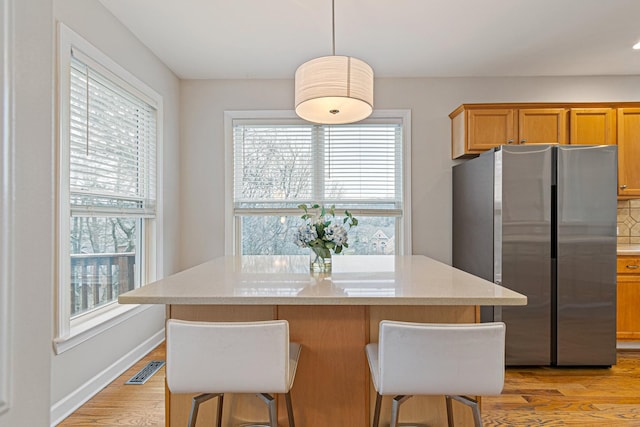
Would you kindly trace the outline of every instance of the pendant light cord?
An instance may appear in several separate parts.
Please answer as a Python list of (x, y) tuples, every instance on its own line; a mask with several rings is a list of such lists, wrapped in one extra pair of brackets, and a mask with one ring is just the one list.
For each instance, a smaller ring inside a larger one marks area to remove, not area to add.
[(332, 55), (335, 56), (335, 0), (332, 0)]

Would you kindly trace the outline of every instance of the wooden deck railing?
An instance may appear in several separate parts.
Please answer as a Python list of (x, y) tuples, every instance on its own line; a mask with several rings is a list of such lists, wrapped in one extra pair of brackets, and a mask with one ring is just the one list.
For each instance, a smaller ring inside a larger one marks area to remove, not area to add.
[(135, 285), (135, 252), (125, 253), (83, 254), (71, 254), (71, 317), (80, 314), (107, 304), (116, 300), (119, 294), (134, 289)]

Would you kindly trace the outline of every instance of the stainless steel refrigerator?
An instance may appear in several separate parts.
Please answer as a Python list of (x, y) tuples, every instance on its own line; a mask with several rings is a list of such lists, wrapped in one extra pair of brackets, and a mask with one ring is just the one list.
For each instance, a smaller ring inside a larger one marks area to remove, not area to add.
[(527, 306), (481, 307), (481, 321), (501, 320), (506, 323), (506, 365), (609, 366), (616, 362), (616, 226), (617, 204), (617, 146), (586, 146), (522, 145), (518, 146), (502, 146), (453, 167), (453, 266), (526, 295), (529, 300)]

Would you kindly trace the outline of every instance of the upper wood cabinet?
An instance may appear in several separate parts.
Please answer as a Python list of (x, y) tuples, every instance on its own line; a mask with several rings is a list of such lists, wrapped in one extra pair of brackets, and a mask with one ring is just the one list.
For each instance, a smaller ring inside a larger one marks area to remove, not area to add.
[(569, 121), (570, 125), (570, 133), (569, 140), (571, 144), (606, 145), (616, 144), (616, 125), (615, 127), (616, 112), (614, 108), (571, 108)]
[(507, 144), (509, 140), (513, 141), (515, 126), (514, 114), (512, 109), (468, 109), (461, 106), (449, 115), (451, 119), (451, 146), (453, 159), (472, 154), (479, 154), (498, 145)]
[[(462, 122), (461, 129), (463, 133), (457, 136), (461, 139), (461, 144), (466, 144), (465, 151), (480, 153), (498, 145), (514, 143), (516, 129), (515, 114), (513, 109), (478, 109), (465, 111), (459, 116), (458, 120)], [(467, 126), (463, 125), (466, 120)]]
[(565, 108), (518, 108), (518, 144), (565, 144), (567, 141), (567, 127), (566, 123), (567, 111)]
[(619, 138), (619, 112), (625, 110), (631, 115), (633, 110), (640, 107), (640, 103), (552, 103), (548, 104), (534, 103), (512, 104), (463, 104), (450, 114), (452, 126), (452, 159), (476, 155), (502, 144), (561, 144), (606, 145), (616, 144)]
[(479, 154), (489, 149), (505, 144), (565, 144), (567, 140), (567, 108), (529, 108), (524, 105), (519, 106), (509, 105), (509, 108), (499, 108), (500, 104), (466, 105), (461, 106), (449, 115), (452, 123), (452, 158), (458, 158), (463, 156)]
[(640, 197), (640, 108), (618, 108), (617, 121), (618, 165), (618, 194), (620, 198), (636, 198)]
[(478, 155), (485, 151), (503, 144), (547, 144), (618, 145), (618, 199), (640, 198), (640, 102), (604, 103), (536, 103), (462, 104), (448, 116), (451, 118), (451, 151), (453, 159)]

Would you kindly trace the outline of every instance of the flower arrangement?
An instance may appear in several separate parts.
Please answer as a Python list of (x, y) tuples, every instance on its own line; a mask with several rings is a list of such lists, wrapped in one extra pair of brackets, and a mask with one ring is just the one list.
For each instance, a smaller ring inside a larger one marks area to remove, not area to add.
[(323, 206), (316, 204), (309, 207), (305, 204), (302, 204), (297, 207), (305, 211), (301, 218), (307, 222), (300, 226), (295, 234), (294, 242), (300, 247), (304, 248), (308, 247), (312, 249), (316, 262), (324, 263), (326, 259), (330, 260), (332, 251), (337, 254), (341, 253), (343, 248), (348, 248), (348, 229), (357, 226), (358, 221), (349, 211), (345, 210), (345, 216), (341, 222), (333, 222), (335, 219), (335, 204), (328, 209)]

